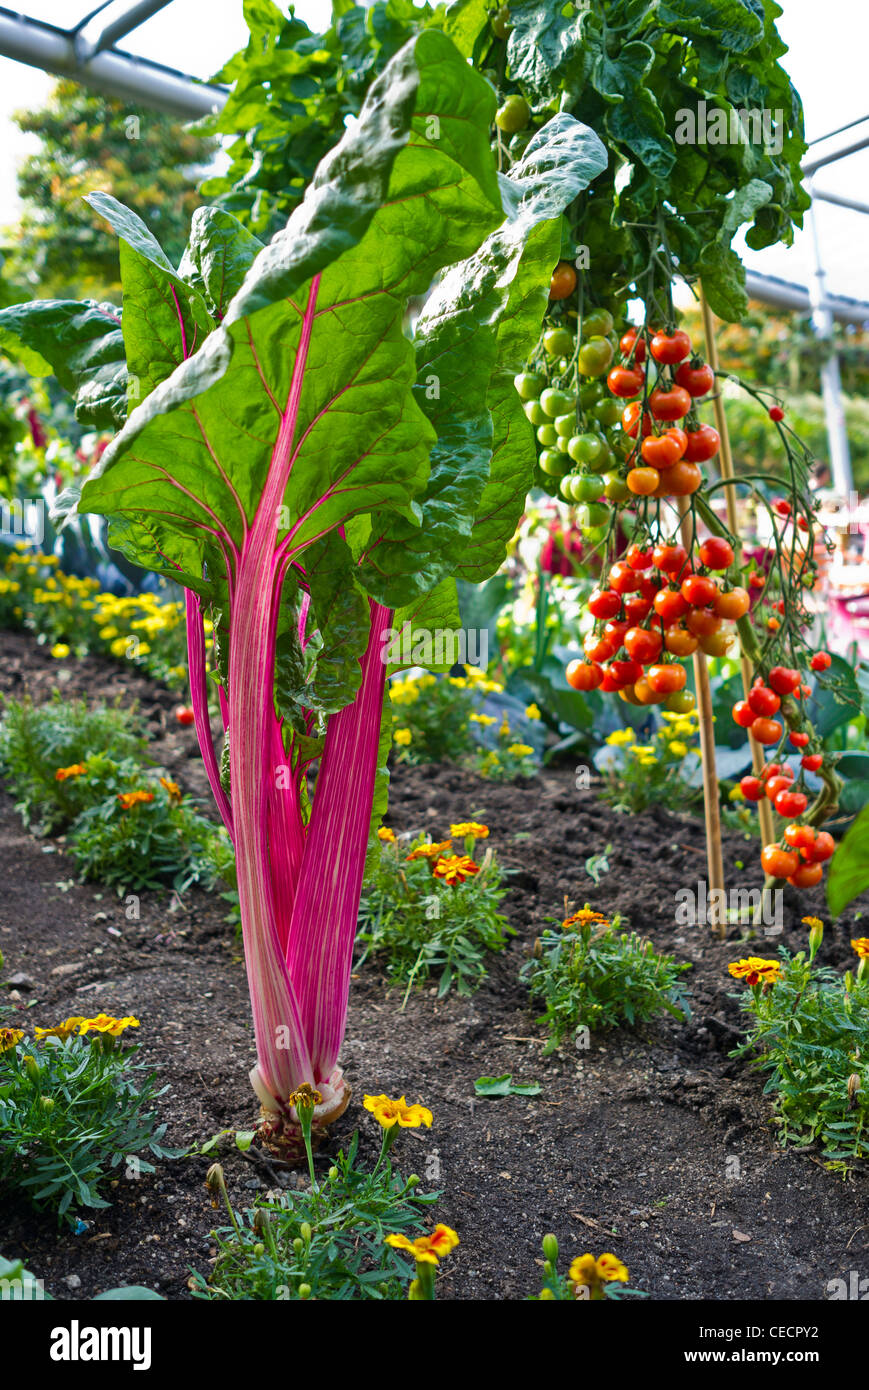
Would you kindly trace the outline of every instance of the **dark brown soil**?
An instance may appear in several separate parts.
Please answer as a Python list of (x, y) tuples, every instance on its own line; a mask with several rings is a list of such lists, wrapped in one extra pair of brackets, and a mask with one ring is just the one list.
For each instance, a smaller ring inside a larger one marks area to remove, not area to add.
[[(706, 877), (702, 825), (662, 811), (623, 818), (575, 787), (573, 769), (554, 770), (526, 783), (502, 787), (446, 767), (396, 770), (388, 823), (398, 830), (447, 831), (451, 819), (484, 819), (511, 878), (504, 909), (517, 932), (476, 995), (437, 1002), (432, 990), (412, 994), (405, 1009), (370, 964), (354, 979), (343, 1061), (356, 1096), (321, 1161), (361, 1128), (363, 1154), (374, 1154), (378, 1138), (360, 1103), (364, 1092), (399, 1094), (427, 1103), (436, 1118), (431, 1132), (403, 1134), (395, 1152), (403, 1170), (439, 1175), (424, 1185), (444, 1188), (437, 1217), (458, 1229), (462, 1246), (441, 1269), (440, 1297), (456, 1299), (520, 1299), (538, 1288), (540, 1237), (555, 1230), (565, 1254), (613, 1250), (629, 1265), (631, 1284), (658, 1299), (823, 1299), (828, 1280), (868, 1267), (869, 1207), (865, 1175), (844, 1183), (811, 1155), (778, 1149), (760, 1078), (729, 1056), (741, 1023), (725, 964), (739, 954), (803, 945), (807, 912), (826, 918), (821, 892), (786, 893), (784, 934), (774, 941), (717, 943), (704, 928), (675, 925), (675, 893)], [(30, 977), (15, 1006), (39, 1022), (101, 1009), (140, 1017), (142, 1054), (172, 1087), (163, 1102), (170, 1144), (199, 1145), (223, 1128), (251, 1128), (257, 1109), (246, 1078), (255, 1054), (241, 952), (214, 899), (195, 892), (173, 906), (168, 895), (142, 895), (140, 921), (128, 922), (117, 898), (69, 882), (75, 875), (61, 848), (24, 833), (7, 796), (0, 800), (0, 941), (7, 973)], [(120, 1283), (145, 1283), (174, 1299), (186, 1297), (190, 1269), (209, 1270), (213, 1213), (203, 1180), (210, 1157), (161, 1162), (154, 1177), (118, 1181), (113, 1204), (77, 1236), (10, 1199), (0, 1204), (3, 1255), (22, 1256), (55, 1297), (81, 1299)], [(659, 946), (692, 963), (693, 1017), (595, 1037), (589, 1050), (542, 1055), (543, 1031), (536, 1023), (516, 974), (546, 915), (560, 914), (564, 896), (625, 916)], [(137, 699), (154, 735), (153, 755), (195, 794), (207, 795), (192, 732), (173, 724), (175, 696), (105, 660), (71, 661), (64, 693)], [(57, 681), (58, 664), (25, 636), (0, 635), (0, 691), (46, 698)], [(230, 1144), (223, 1157), (237, 1207), (275, 1183), (258, 1158), (241, 1156)], [(540, 1097), (474, 1100), (474, 1079), (503, 1072), (544, 1085)], [(758, 886), (756, 846), (731, 833), (725, 847), (728, 883)], [(840, 965), (848, 958), (853, 916), (827, 929), (821, 958)], [(596, 889), (582, 865), (610, 842), (610, 869)]]

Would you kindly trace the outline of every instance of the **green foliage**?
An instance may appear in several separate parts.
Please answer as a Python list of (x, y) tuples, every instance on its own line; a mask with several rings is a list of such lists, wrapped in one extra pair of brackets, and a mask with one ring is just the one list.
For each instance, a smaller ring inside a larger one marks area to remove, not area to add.
[[(437, 860), (468, 853), (472, 843), (444, 849), (441, 856), (419, 856), (419, 850), (432, 842), (422, 835), (409, 844), (385, 840), (382, 846), (380, 862), (364, 888), (360, 905), (358, 938), (365, 948), (360, 964), (371, 954), (382, 957), (391, 980), (408, 986), (421, 985), (433, 974), (438, 974), (438, 998), (444, 997), (453, 986), (461, 996), (478, 988), (487, 974), (486, 952), (504, 950), (507, 935), (515, 934), (496, 909), (506, 890), (500, 889), (502, 873), (493, 852), (487, 853), (477, 871), (453, 885), (434, 875)], [(418, 858), (409, 859), (416, 850)]]
[(543, 1052), (551, 1052), (562, 1043), (566, 1036), (581, 1027), (599, 1031), (625, 1023), (632, 1026), (665, 1012), (680, 1020), (690, 1015), (687, 997), (678, 977), (691, 966), (677, 963), (673, 956), (657, 954), (649, 941), (636, 934), (619, 931), (621, 920), (617, 914), (611, 922), (586, 906), (558, 926), (547, 927), (534, 946), (534, 952), (519, 974), (528, 985), (533, 1000), (545, 1002), (545, 1012), (537, 1019), (548, 1026), (550, 1037)]
[(828, 905), (833, 916), (838, 917), (854, 899), (869, 889), (869, 805), (863, 809), (838, 846), (830, 866), (826, 889)]
[(220, 1301), (327, 1300), (397, 1300), (406, 1298), (407, 1259), (383, 1242), (387, 1233), (405, 1234), (411, 1239), (423, 1233), (427, 1209), (437, 1200), (437, 1195), (418, 1192), (416, 1178), (402, 1179), (385, 1157), (369, 1173), (357, 1163), (358, 1138), (355, 1134), (346, 1153), (340, 1153), (328, 1177), (305, 1192), (288, 1192), (263, 1201), (243, 1214), (232, 1212), (232, 1223), (213, 1233), (219, 1252), (209, 1279), (195, 1273), (194, 1298)]
[[(157, 781), (146, 781), (135, 765), (123, 764), (106, 771), (100, 779), (106, 795), (82, 811), (68, 833), (68, 847), (84, 881), (97, 881), (117, 890), (118, 895), (170, 885), (181, 893), (195, 883), (211, 884), (213, 878), (208, 847), (218, 831), (213, 824), (195, 813), (188, 799), (179, 799)], [(126, 808), (119, 801), (120, 794), (143, 789), (152, 799)]]
[[(805, 150), (800, 99), (778, 61), (786, 50), (774, 29), (779, 5), (751, 0), (603, 0), (581, 8), (527, 2), (511, 10), (512, 32), (504, 45), (484, 4), (461, 0), (444, 8), (414, 7), (409, 0), (380, 0), (368, 9), (343, 6), (327, 33), (314, 36), (293, 14), (286, 20), (274, 5), (256, 7), (248, 49), (232, 59), (221, 74), (236, 87), (222, 114), (205, 128), (237, 135), (228, 174), (204, 186), (262, 236), (274, 230), (301, 195), (320, 153), (332, 143), (392, 51), (422, 26), (442, 27), (474, 65), (497, 85), (500, 99), (520, 93), (532, 108), (532, 128), (556, 111), (567, 111), (600, 133), (610, 155), (607, 167), (571, 208), (569, 237), (587, 247), (597, 302), (613, 304), (648, 267), (651, 247), (667, 244), (687, 279), (702, 275), (711, 306), (723, 319), (738, 319), (747, 307), (743, 268), (730, 243), (740, 225), (748, 225), (747, 242), (754, 250), (778, 242), (789, 244), (808, 204), (798, 164)], [(725, 143), (706, 139), (696, 120), (700, 103), (736, 122)], [(781, 113), (775, 132), (739, 127), (739, 111)], [(507, 145), (496, 139), (501, 163), (523, 153), (530, 130), (520, 130)]]
[(48, 296), (103, 297), (119, 288), (118, 254), (115, 245), (83, 198), (97, 188), (136, 205), (157, 231), (169, 257), (177, 264), (185, 246), (190, 219), (197, 202), (196, 169), (208, 163), (216, 147), (215, 142), (190, 131), (167, 115), (106, 98), (67, 78), (57, 82), (45, 107), (16, 113), (18, 128), (41, 141), (39, 150), (25, 158), (17, 182), (23, 209), (14, 244), (8, 247), (5, 274), (12, 282)]
[(783, 964), (781, 976), (767, 987), (758, 983), (739, 997), (751, 1020), (745, 1040), (731, 1056), (755, 1056), (754, 1067), (769, 1074), (764, 1091), (775, 1103), (775, 1120), (781, 1145), (820, 1146), (827, 1161), (848, 1163), (869, 1156), (869, 1074), (866, 1059), (869, 1054), (869, 978), (846, 974), (844, 978), (831, 968), (815, 966), (803, 951), (792, 957), (783, 947), (779, 951)]
[[(765, 472), (781, 477), (784, 491), (789, 477), (776, 432), (770, 429), (767, 411), (762, 404), (743, 393), (727, 394), (727, 421), (736, 465), (752, 472)], [(816, 458), (823, 459), (829, 454), (823, 401), (819, 395), (802, 391), (787, 397), (787, 422)], [(869, 402), (861, 396), (843, 400), (845, 417), (856, 487), (863, 493), (869, 485)]]
[(698, 785), (699, 753), (696, 710), (682, 716), (665, 710), (660, 727), (644, 742), (639, 742), (633, 728), (625, 727), (610, 734), (594, 760), (604, 779), (600, 796), (617, 810), (637, 815), (652, 806), (662, 806), (674, 811), (684, 811), (702, 801), (702, 788)]
[[(3, 701), (0, 729), (0, 764), (25, 826), (42, 835), (67, 829), (87, 806), (105, 797), (115, 784), (120, 764), (129, 775), (145, 755), (146, 747), (137, 710), (118, 704), (88, 706), (84, 700), (65, 701), (56, 693), (50, 702), (36, 707), (29, 698)], [(57, 771), (90, 762), (87, 776), (72, 775), (58, 781)]]
[(162, 1145), (166, 1124), (158, 1124), (153, 1102), (168, 1088), (158, 1090), (154, 1072), (141, 1077), (145, 1065), (134, 1060), (135, 1048), (121, 1047), (117, 1040), (103, 1034), (95, 1039), (74, 1035), (62, 1041), (56, 1038), (33, 1044), (26, 1036), (0, 1053), (0, 1191), (21, 1196), (38, 1210), (52, 1210), (71, 1221), (76, 1208), (104, 1209), (111, 1205), (102, 1194), (111, 1179), (135, 1158), (136, 1172), (153, 1172), (153, 1165), (143, 1156), (146, 1151), (158, 1158), (178, 1155)]
[(395, 760), (412, 764), (450, 761), (469, 768), (479, 775), (496, 780), (512, 780), (520, 776), (530, 777), (537, 771), (543, 735), (539, 713), (532, 705), (525, 708), (513, 697), (505, 695), (504, 685), (476, 667), (466, 667), (463, 675), (438, 675), (422, 672), (391, 681), (388, 686)]

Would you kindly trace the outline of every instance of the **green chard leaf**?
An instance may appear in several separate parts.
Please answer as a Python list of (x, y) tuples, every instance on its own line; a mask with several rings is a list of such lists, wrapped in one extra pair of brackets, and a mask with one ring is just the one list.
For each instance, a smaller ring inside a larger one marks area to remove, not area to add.
[(92, 301), (46, 300), (14, 305), (0, 311), (0, 349), (35, 376), (55, 375), (63, 387), (74, 397), (76, 418), (82, 423), (97, 428), (117, 428), (127, 416), (127, 372), (120, 311), (114, 305)]

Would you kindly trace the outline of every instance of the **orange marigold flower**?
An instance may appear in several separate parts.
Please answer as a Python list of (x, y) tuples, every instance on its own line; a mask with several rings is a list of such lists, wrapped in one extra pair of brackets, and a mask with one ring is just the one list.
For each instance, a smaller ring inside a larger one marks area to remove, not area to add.
[(381, 825), (377, 832), (378, 837), (382, 843), (395, 843), (396, 839), (395, 832), (390, 828)]
[(439, 859), (436, 863), (433, 870), (434, 876), (443, 879), (446, 883), (453, 885), (460, 883), (480, 872), (480, 867), (470, 856), (461, 856), (452, 855)]
[(23, 1030), (11, 1028), (0, 1028), (0, 1052), (4, 1052), (13, 1048), (24, 1036)]
[(748, 985), (753, 986), (760, 983), (767, 984), (773, 984), (782, 977), (782, 967), (780, 962), (776, 960), (767, 960), (756, 957), (749, 957), (728, 965), (729, 973), (735, 978), (745, 980)]
[(452, 824), (450, 827), (451, 835), (456, 838), (467, 838), (481, 839), (489, 837), (489, 827), (477, 822), (472, 822)]
[(411, 861), (421, 859), (437, 859), (452, 847), (452, 839), (443, 842), (420, 845), (413, 849), (406, 857), (407, 861)]
[(587, 1253), (574, 1259), (569, 1270), (569, 1280), (576, 1287), (586, 1287), (593, 1293), (604, 1283), (615, 1281), (627, 1282), (629, 1275), (626, 1266), (613, 1254), (605, 1253), (596, 1259), (593, 1255)]
[(65, 1020), (60, 1024), (50, 1028), (35, 1027), (34, 1032), (37, 1040), (53, 1036), (64, 1039), (73, 1034), (81, 1031), (80, 1026), (88, 1021), (82, 1016), (74, 1016)]
[(411, 1241), (404, 1235), (392, 1234), (385, 1237), (385, 1242), (394, 1248), (404, 1250), (412, 1254), (419, 1263), (438, 1264), (440, 1259), (451, 1252), (460, 1243), (457, 1233), (446, 1225), (438, 1224), (430, 1236), (423, 1236)]
[(119, 794), (117, 798), (121, 804), (123, 810), (128, 810), (140, 803), (148, 803), (153, 802), (155, 798), (153, 793), (140, 790)]
[(161, 784), (167, 792), (171, 803), (180, 803), (182, 799), (182, 794), (179, 785), (174, 781), (166, 777), (161, 776), (159, 780)]
[(85, 775), (86, 769), (85, 764), (77, 763), (64, 768), (58, 768), (55, 774), (55, 780), (62, 782), (70, 778)]
[(139, 1020), (131, 1016), (119, 1019), (105, 1013), (101, 1013), (92, 1019), (80, 1019), (80, 1031), (82, 1035), (90, 1031), (109, 1035), (114, 1037), (118, 1036), (129, 1027), (140, 1027)]
[(869, 937), (851, 939), (851, 947), (861, 960), (869, 960)]
[(592, 923), (609, 926), (609, 920), (602, 914), (592, 910), (587, 906), (576, 911), (562, 922), (562, 927), (569, 927), (575, 925), (584, 925)]
[(395, 1101), (385, 1095), (375, 1096), (365, 1095), (364, 1100), (364, 1108), (373, 1114), (382, 1128), (389, 1129), (397, 1124), (402, 1128), (408, 1127), (417, 1128), (423, 1125), (430, 1129), (433, 1120), (432, 1111), (419, 1104), (407, 1105), (404, 1095)]

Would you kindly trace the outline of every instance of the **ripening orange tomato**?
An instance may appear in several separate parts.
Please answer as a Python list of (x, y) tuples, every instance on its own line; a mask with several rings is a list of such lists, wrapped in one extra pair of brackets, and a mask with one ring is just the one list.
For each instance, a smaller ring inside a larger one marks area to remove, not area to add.
[(635, 467), (628, 472), (626, 480), (628, 489), (637, 496), (650, 496), (654, 494), (660, 482), (661, 474), (653, 467)]
[(680, 625), (675, 625), (667, 628), (664, 643), (667, 651), (678, 657), (685, 657), (691, 655), (698, 648), (698, 638), (684, 627)]
[(696, 464), (689, 462), (682, 458), (664, 472), (655, 495), (660, 497), (681, 496), (687, 496), (693, 494), (700, 486), (702, 482), (702, 474), (700, 469)]
[(589, 691), (595, 689), (600, 685), (603, 678), (603, 668), (596, 662), (584, 662), (577, 659), (569, 663), (565, 671), (565, 679), (572, 688), (579, 691)]
[(746, 589), (738, 586), (731, 589), (719, 592), (714, 602), (714, 610), (719, 617), (728, 620), (735, 621), (742, 617), (749, 611), (750, 603), (750, 597)]
[(680, 664), (674, 662), (669, 664), (650, 666), (646, 677), (652, 690), (659, 694), (670, 694), (684, 689), (687, 679), (686, 669)]
[(764, 846), (761, 853), (761, 863), (764, 871), (772, 877), (779, 878), (789, 878), (797, 869), (799, 865), (799, 858), (796, 852), (784, 849), (775, 844)]
[(726, 656), (733, 642), (733, 636), (731, 632), (721, 630), (707, 635), (700, 639), (700, 644), (703, 651), (707, 656), (719, 658)]
[(823, 878), (823, 865), (817, 861), (800, 864), (794, 872), (788, 876), (788, 882), (792, 885), (799, 888), (807, 888), (815, 886)]
[(691, 609), (686, 618), (686, 626), (695, 636), (701, 639), (707, 639), (720, 630), (722, 620), (710, 610), (704, 609)]

